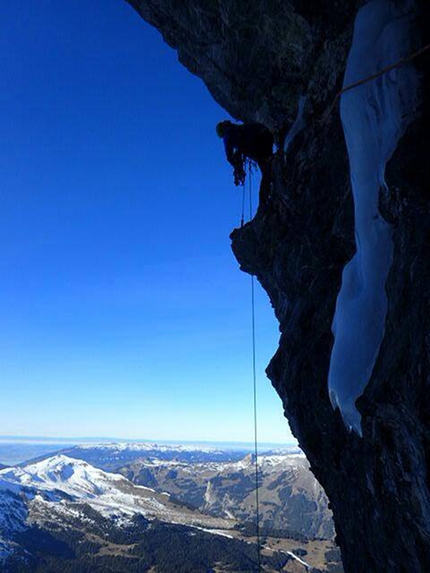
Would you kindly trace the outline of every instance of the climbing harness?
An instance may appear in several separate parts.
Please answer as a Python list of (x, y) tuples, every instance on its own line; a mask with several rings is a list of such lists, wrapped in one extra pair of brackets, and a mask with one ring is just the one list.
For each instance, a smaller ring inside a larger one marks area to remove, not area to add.
[[(255, 468), (256, 523), (257, 555), (258, 573), (261, 571), (261, 549), (260, 526), (259, 491), (258, 447), (258, 425), (257, 410), (256, 355), (256, 339), (255, 316), (255, 284), (254, 275), (251, 273), (251, 306), (252, 328), (252, 360), (253, 382), (253, 399), (254, 421), (254, 446)], [(250, 221), (253, 216), (252, 191), (252, 162), (248, 161), (249, 213)]]
[(346, 92), (378, 78), (387, 73), (412, 61), (430, 49), (430, 43), (422, 48), (408, 56), (402, 58), (394, 63), (387, 66), (371, 75), (346, 86), (337, 93), (331, 105), (318, 122), (323, 123), (327, 121), (334, 109), (340, 97)]

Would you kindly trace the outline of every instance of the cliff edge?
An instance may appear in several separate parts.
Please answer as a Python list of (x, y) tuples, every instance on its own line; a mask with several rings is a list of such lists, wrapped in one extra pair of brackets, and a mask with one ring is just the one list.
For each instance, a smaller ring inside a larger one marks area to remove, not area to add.
[[(262, 122), (276, 132), (279, 147), (272, 164), (273, 181), (271, 202), (258, 210), (252, 221), (232, 233), (232, 249), (243, 271), (254, 274), (268, 293), (280, 325), (280, 344), (266, 371), (283, 403), (287, 418), (316, 475), (329, 497), (346, 573), (421, 573), (430, 570), (430, 327), (429, 284), (430, 277), (429, 148), (429, 52), (405, 65), (417, 77), (416, 97), (407, 112), (408, 120), (384, 166), (385, 180), (376, 198), (381, 222), (388, 224), (392, 250), (383, 285), (387, 300), (381, 340), (369, 378), (355, 405), (360, 416), (360, 433), (349, 428), (329, 399), (328, 380), (334, 341), (333, 322), (345, 267), (356, 253), (357, 195), (353, 196), (355, 179), (351, 177), (351, 139), (345, 138), (345, 102), (338, 101), (329, 114), (335, 95), (341, 89), (355, 37), (354, 27), (363, 3), (358, 1), (295, 0), (246, 1), (218, 0), (128, 0), (144, 19), (159, 29), (167, 43), (178, 51), (180, 62), (203, 79), (213, 96), (235, 119)], [(408, 21), (408, 48), (411, 53), (430, 43), (430, 16), (425, 0), (372, 0), (381, 7), (400, 11)], [(364, 109), (383, 119), (389, 101), (382, 91), (379, 100), (370, 94)], [(298, 115), (300, 97), (304, 96), (303, 127), (289, 143), (284, 153), (284, 140)], [(397, 79), (397, 69), (380, 81), (388, 85)]]

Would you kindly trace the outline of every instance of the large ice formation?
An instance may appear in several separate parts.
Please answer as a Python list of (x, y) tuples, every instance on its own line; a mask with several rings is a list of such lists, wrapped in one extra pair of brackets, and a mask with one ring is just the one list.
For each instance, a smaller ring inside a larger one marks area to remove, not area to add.
[[(384, 179), (385, 167), (406, 128), (415, 104), (416, 96), (416, 75), (411, 65), (403, 65), (371, 81), (345, 92), (341, 98), (341, 117), (349, 156), (351, 185), (354, 199), (355, 219), (356, 254), (344, 269), (341, 289), (338, 296), (332, 328), (335, 338), (331, 357), (328, 382), (330, 397), (333, 407), (339, 407), (345, 424), (361, 435), (361, 417), (356, 407), (356, 400), (363, 392), (372, 374), (383, 338), (388, 304), (385, 286), (392, 262), (393, 247), (391, 226), (380, 216), (378, 208), (380, 189), (386, 185)], [(391, 0), (372, 0), (360, 9), (356, 19), (352, 46), (349, 54), (344, 81), (344, 87), (367, 77), (411, 53), (410, 38), (411, 21), (406, 10)]]

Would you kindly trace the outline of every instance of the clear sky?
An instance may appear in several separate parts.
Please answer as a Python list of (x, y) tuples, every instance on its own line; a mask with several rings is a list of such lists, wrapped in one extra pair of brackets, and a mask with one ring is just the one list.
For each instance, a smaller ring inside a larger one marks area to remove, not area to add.
[[(240, 272), (230, 249), (229, 233), (240, 221), (241, 193), (233, 186), (231, 171), (214, 130), (216, 123), (227, 115), (212, 99), (203, 83), (179, 64), (175, 52), (123, 0), (16, 1), (3, 4), (0, 26), (0, 127), (1, 131), (0, 236), (0, 357), (1, 411), (0, 434), (60, 436), (117, 436), (126, 438), (237, 441), (252, 441), (252, 394), (250, 328), (250, 277)], [(263, 441), (292, 442), (288, 425), (282, 414), (282, 404), (263, 372), (278, 343), (278, 328), (265, 293), (257, 287), (257, 327), (260, 436)]]

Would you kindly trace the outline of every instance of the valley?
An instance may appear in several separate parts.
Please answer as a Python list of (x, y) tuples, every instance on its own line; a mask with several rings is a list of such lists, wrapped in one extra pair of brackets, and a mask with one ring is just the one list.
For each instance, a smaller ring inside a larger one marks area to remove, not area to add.
[[(223, 451), (215, 449), (141, 444), (110, 444), (95, 446), (77, 446), (0, 471), (0, 572), (7, 573), (101, 572), (106, 571), (130, 573), (145, 571), (159, 572), (256, 571), (255, 502), (254, 458), (245, 451)], [(267, 572), (341, 571), (340, 558), (333, 542), (333, 525), (325, 496), (310, 472), (305, 458), (297, 448), (264, 452), (259, 459), (259, 487), (261, 514), (262, 568)]]

